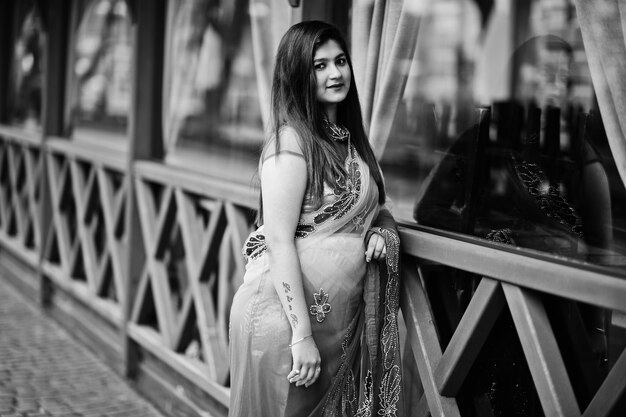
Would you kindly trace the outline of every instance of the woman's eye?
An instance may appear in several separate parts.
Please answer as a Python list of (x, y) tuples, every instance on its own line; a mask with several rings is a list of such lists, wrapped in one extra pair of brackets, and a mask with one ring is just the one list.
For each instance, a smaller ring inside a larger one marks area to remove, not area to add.
[(314, 67), (315, 70), (321, 70), (325, 68), (325, 64), (321, 63), (317, 64), (315, 64)]
[(347, 63), (347, 62), (346, 58), (341, 58), (337, 60), (337, 65), (342, 66), (346, 65)]

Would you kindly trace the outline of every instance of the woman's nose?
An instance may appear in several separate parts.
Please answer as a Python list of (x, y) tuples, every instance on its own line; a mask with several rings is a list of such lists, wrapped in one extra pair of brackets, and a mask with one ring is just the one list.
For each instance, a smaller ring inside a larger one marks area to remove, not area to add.
[(341, 75), (341, 73), (336, 65), (329, 65), (329, 77), (334, 79), (335, 78), (339, 78)]

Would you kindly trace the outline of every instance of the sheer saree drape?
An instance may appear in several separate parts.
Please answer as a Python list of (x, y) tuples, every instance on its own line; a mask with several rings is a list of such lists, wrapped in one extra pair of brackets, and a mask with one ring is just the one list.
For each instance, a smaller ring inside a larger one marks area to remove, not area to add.
[(243, 284), (236, 294), (231, 312), (231, 391), (230, 416), (348, 416), (403, 415), (401, 370), (398, 329), (399, 253), (399, 238), (392, 219), (382, 225), (387, 245), (387, 266), (379, 267), (376, 262), (366, 263), (364, 256), (365, 233), (378, 217), (379, 209), (377, 187), (364, 163), (352, 147), (353, 158), (347, 158), (346, 170), (349, 174), (344, 185), (327, 189), (323, 205), (318, 209), (308, 209), (305, 202), (296, 234), (296, 245), (300, 262), (306, 303), (311, 306), (311, 329), (322, 359), (320, 379), (309, 388), (296, 387), (285, 379), (292, 366), (291, 352), (288, 346), (291, 338), (291, 328), (273, 285), (268, 252), (265, 242), (263, 227), (252, 233), (244, 245), (244, 253), (248, 260)]
[(626, 78), (624, 74), (626, 67), (626, 3), (622, 0), (575, 0), (577, 16), (581, 29), (593, 84), (612, 153), (623, 183), (626, 184)]

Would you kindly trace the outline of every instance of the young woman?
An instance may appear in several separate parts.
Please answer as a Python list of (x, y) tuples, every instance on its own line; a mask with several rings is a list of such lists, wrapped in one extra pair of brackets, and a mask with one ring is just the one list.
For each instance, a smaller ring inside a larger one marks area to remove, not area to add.
[(384, 205), (385, 193), (381, 172), (365, 134), (350, 58), (344, 39), (335, 27), (318, 20), (295, 24), (284, 35), (278, 49), (272, 87), (273, 132), (263, 149), (260, 165), (262, 226), (250, 235), (243, 248), (247, 263), (244, 282), (234, 297), (231, 313), (231, 387), (230, 416), (373, 416), (382, 410), (390, 416), (401, 415), (401, 371), (399, 361), (397, 325), (399, 240), (393, 219)]

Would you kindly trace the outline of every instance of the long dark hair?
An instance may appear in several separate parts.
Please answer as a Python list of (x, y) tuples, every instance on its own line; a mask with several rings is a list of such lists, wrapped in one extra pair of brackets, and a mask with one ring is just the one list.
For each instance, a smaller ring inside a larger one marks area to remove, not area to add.
[(385, 190), (379, 167), (364, 130), (361, 109), (354, 77), (352, 63), (345, 40), (338, 29), (332, 25), (321, 21), (305, 21), (293, 25), (282, 38), (278, 48), (273, 78), (271, 98), (273, 123), (270, 138), (276, 138), (276, 152), (280, 150), (279, 136), (280, 130), (286, 126), (293, 128), (300, 137), (300, 144), (306, 160), (310, 192), (314, 202), (318, 203), (322, 200), (324, 180), (334, 185), (335, 178), (345, 176), (342, 159), (337, 151), (323, 126), (325, 115), (323, 107), (316, 97), (316, 79), (313, 60), (316, 49), (330, 39), (337, 42), (345, 54), (352, 76), (348, 93), (345, 99), (337, 105), (337, 123), (344, 126), (350, 131), (352, 143), (361, 157), (367, 164), (378, 187), (380, 204), (385, 202)]

